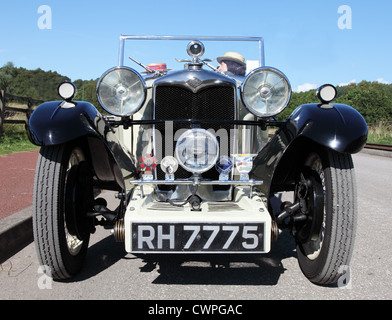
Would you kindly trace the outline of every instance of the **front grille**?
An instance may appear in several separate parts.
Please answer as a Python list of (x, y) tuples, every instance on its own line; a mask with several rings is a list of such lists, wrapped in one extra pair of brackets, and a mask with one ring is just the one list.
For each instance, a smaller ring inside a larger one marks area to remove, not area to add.
[[(155, 109), (155, 119), (220, 119), (233, 120), (235, 115), (234, 100), (234, 89), (231, 87), (210, 87), (195, 93), (185, 88), (169, 86), (159, 86), (156, 88)], [(218, 124), (218, 128), (222, 127)]]
[[(231, 86), (217, 86), (205, 88), (195, 93), (186, 88), (173, 86), (160, 85), (155, 88), (155, 119), (163, 120), (186, 119), (212, 119), (235, 120), (235, 88)], [(202, 123), (199, 127), (205, 129), (212, 129), (216, 132), (221, 129), (226, 129), (230, 138), (230, 130), (234, 128), (233, 124), (221, 123)], [(173, 129), (174, 134), (181, 129), (190, 129), (190, 123), (173, 122)], [(202, 177), (208, 179), (218, 179), (219, 173), (213, 168), (202, 174)], [(176, 178), (182, 179), (190, 177), (192, 174), (180, 167), (175, 174)], [(161, 132), (163, 138), (165, 136), (165, 124), (158, 124), (154, 128)], [(157, 179), (164, 179), (164, 174), (158, 165), (157, 170)], [(164, 157), (165, 141), (162, 137), (162, 157)], [(173, 146), (175, 149), (175, 142)]]

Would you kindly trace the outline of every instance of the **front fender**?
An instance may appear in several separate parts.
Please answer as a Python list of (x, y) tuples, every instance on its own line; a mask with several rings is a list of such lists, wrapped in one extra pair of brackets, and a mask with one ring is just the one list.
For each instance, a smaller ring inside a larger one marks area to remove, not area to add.
[(276, 133), (262, 150), (258, 154), (254, 160), (252, 171), (250, 173), (250, 177), (257, 180), (263, 180), (264, 182), (259, 189), (266, 194), (270, 194), (273, 183), (283, 190), (287, 184), (289, 184), (293, 177), (293, 172), (299, 168), (302, 164), (304, 157), (315, 148), (320, 146), (332, 149), (339, 152), (346, 153), (355, 153), (360, 151), (366, 143), (368, 130), (366, 122), (359, 112), (349, 106), (340, 104), (327, 105), (313, 104), (306, 104), (299, 107), (291, 114), (285, 123)]
[[(134, 157), (128, 149), (120, 141), (114, 131), (109, 128), (101, 115), (93, 105), (87, 102), (69, 102), (55, 101), (41, 104), (32, 114), (29, 120), (29, 136), (33, 143), (40, 146), (48, 146), (62, 144), (83, 137), (89, 137), (94, 139), (88, 139), (90, 150), (92, 154), (92, 161), (98, 177), (105, 181), (112, 179), (116, 181), (128, 193), (132, 187), (130, 180), (134, 180), (139, 176)], [(121, 173), (122, 177), (119, 179), (118, 168)], [(109, 155), (104, 146), (105, 144), (110, 153)], [(115, 160), (116, 168), (113, 164)]]
[(357, 153), (363, 148), (367, 140), (368, 128), (365, 120), (360, 113), (353, 108), (349, 106), (341, 104), (329, 104), (325, 105), (319, 104), (306, 104), (300, 106), (292, 113), (288, 119), (288, 127), (292, 132), (293, 136), (304, 136), (317, 143), (324, 146), (339, 152), (346, 153)]
[(99, 113), (92, 104), (85, 102), (77, 102), (67, 103), (63, 101), (53, 101), (44, 103), (37, 107), (32, 114), (29, 120), (29, 127), (28, 125), (29, 135), (33, 143), (40, 146), (45, 146), (61, 144), (89, 134), (95, 135), (97, 134), (93, 127), (96, 120), (99, 116)]

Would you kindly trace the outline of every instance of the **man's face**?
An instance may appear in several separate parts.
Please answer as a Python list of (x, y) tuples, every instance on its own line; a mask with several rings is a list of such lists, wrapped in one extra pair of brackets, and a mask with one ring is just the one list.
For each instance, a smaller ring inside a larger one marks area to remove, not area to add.
[(227, 64), (223, 61), (222, 60), (218, 67), (218, 70), (222, 72), (224, 72), (228, 71), (228, 69)]

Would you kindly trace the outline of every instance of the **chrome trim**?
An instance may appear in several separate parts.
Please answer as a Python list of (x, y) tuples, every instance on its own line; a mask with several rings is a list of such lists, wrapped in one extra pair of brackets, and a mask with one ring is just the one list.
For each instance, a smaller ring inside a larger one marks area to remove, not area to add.
[[(188, 69), (172, 72), (164, 77), (160, 78), (155, 81), (153, 87), (155, 93), (156, 86), (169, 84), (167, 85), (182, 87), (187, 89), (195, 93), (207, 87), (222, 86), (232, 86), (234, 90), (237, 86), (235, 81), (223, 75), (207, 70), (186, 70)], [(193, 86), (190, 81), (194, 80), (197, 79), (199, 83), (197, 86)], [(155, 99), (154, 102), (155, 105)]]
[(251, 186), (263, 184), (263, 180), (256, 180), (250, 179), (249, 181), (233, 180), (226, 181), (214, 180), (201, 180), (197, 179), (189, 180), (142, 180), (131, 180), (129, 183), (133, 185), (222, 185), (245, 186)]

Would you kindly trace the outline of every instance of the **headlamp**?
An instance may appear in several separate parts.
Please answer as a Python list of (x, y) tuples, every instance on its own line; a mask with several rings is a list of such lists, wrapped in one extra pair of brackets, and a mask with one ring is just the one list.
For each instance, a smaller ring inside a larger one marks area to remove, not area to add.
[(253, 114), (259, 117), (270, 117), (278, 114), (285, 109), (289, 102), (291, 94), (291, 86), (286, 76), (280, 71), (274, 68), (268, 67), (262, 67), (252, 71), (245, 79), (241, 89), (242, 100), (249, 111)]
[(198, 128), (194, 128), (186, 131), (181, 135), (176, 144), (175, 153), (177, 159), (182, 167), (186, 170), (193, 173), (199, 174), (207, 171), (213, 167), (218, 159), (219, 151), (219, 145), (216, 137), (210, 132), (206, 130)]
[(99, 80), (97, 86), (97, 96), (100, 103), (105, 110), (114, 115), (123, 116), (131, 115), (138, 111), (145, 101), (146, 95), (146, 87), (143, 78), (133, 69), (126, 67), (116, 67), (105, 72)]

